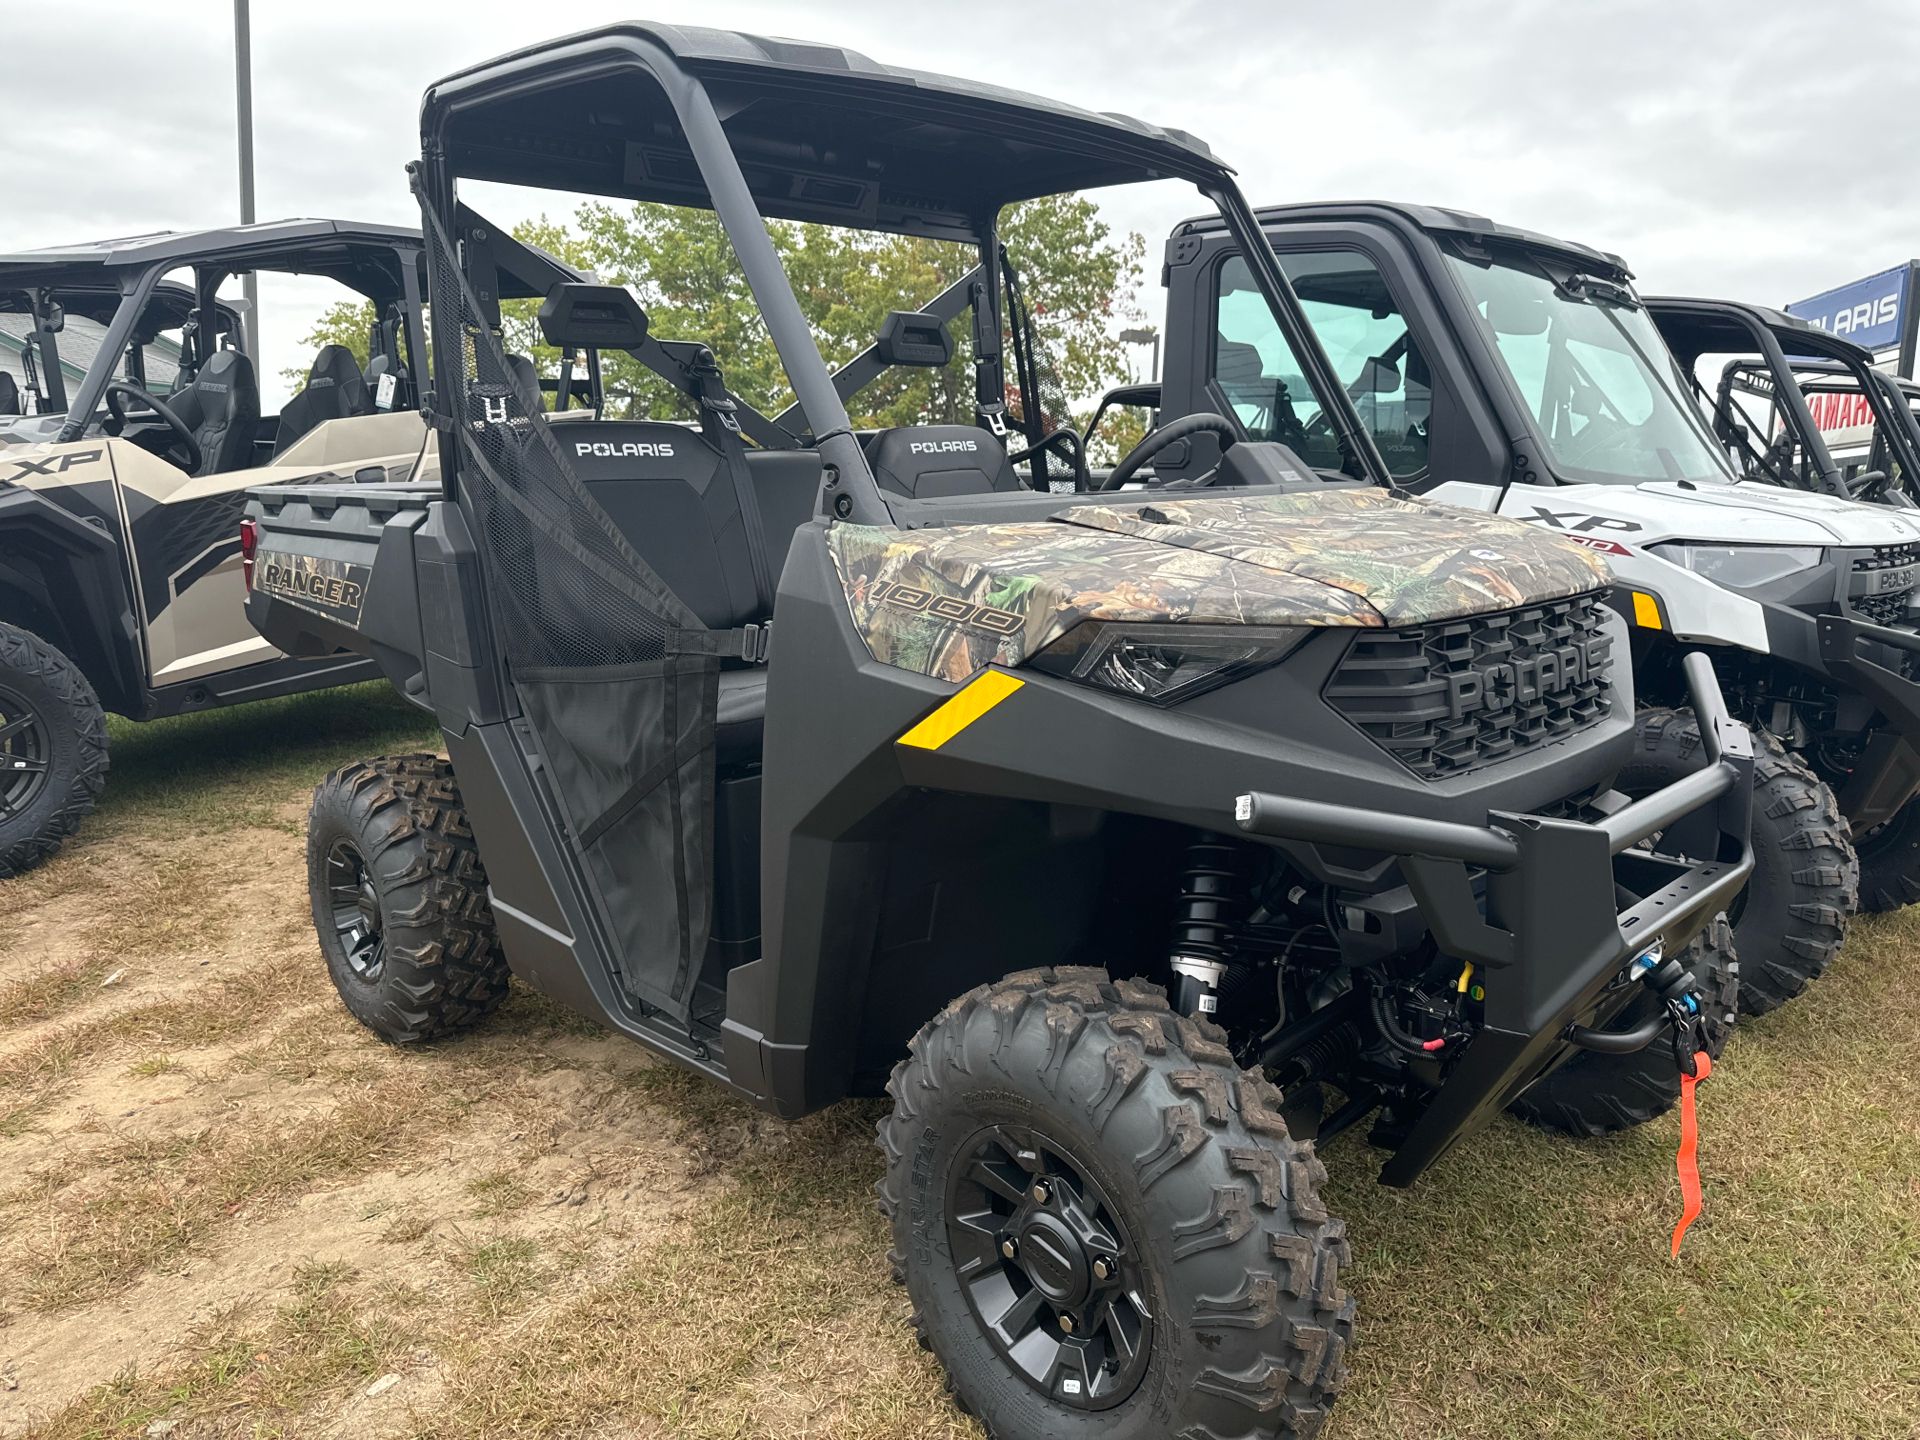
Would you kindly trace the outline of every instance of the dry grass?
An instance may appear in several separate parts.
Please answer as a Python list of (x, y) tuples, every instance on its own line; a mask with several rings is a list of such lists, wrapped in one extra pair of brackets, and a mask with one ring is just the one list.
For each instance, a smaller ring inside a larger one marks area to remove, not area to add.
[(96, 993), (109, 972), (107, 958), (95, 956), (38, 971), (0, 986), (0, 1028), (49, 1019)]
[[(269, 1233), (289, 1262), (268, 1287), (234, 1285), (209, 1315), (167, 1321), (166, 1342), (131, 1370), (102, 1342), (99, 1367), (41, 1404), (35, 1437), (138, 1437), (157, 1418), (181, 1421), (175, 1438), (340, 1434), (432, 1437), (977, 1437), (907, 1330), (905, 1297), (885, 1277), (887, 1239), (871, 1205), (874, 1102), (852, 1102), (792, 1124), (772, 1120), (517, 987), (497, 1017), (469, 1039), (404, 1054), (376, 1043), (339, 1013), (306, 930), (297, 864), (282, 866), (287, 895), (235, 922), (234, 887), (259, 878), (208, 840), (245, 825), (297, 855), (279, 820), (315, 776), (354, 754), (433, 743), (412, 713), (366, 689), (271, 711), (262, 737), (229, 711), (139, 733), (118, 751), (108, 805), (75, 854), (0, 890), (0, 941), (64, 915), (81, 926), (86, 952), (0, 988), (0, 1024), (29, 1028), (0, 1061), (0, 1313), (0, 1367), (44, 1325), (111, 1331), (125, 1305), (163, 1296), (183, 1263), (217, 1277)], [(1328, 1148), (1332, 1203), (1352, 1227), (1361, 1318), (1351, 1385), (1325, 1437), (1913, 1438), (1920, 1420), (1920, 912), (1862, 920), (1831, 973), (1781, 1014), (1742, 1026), (1701, 1100), (1707, 1211), (1675, 1265), (1665, 1239), (1677, 1209), (1671, 1117), (1631, 1134), (1575, 1145), (1505, 1120), (1462, 1146), (1409, 1193), (1372, 1184), (1379, 1158), (1355, 1135)], [(125, 1132), (87, 1120), (78, 1100), (107, 1082), (188, 1106), (225, 1086), (252, 1096), (224, 1114)], [(129, 1001), (95, 1002), (113, 944), (141, 955), (134, 973), (178, 977)], [(160, 882), (145, 888), (90, 847), (99, 836), (146, 856)], [(176, 901), (175, 929), (151, 943), (132, 922), (164, 892)], [(321, 1217), (357, 1237), (296, 1270)], [(410, 1387), (369, 1400), (365, 1382), (392, 1370)], [(189, 958), (200, 946), (235, 958), (203, 969)]]
[(366, 1299), (351, 1294), (351, 1269), (335, 1264), (305, 1267), (297, 1272), (291, 1302), (260, 1318), (241, 1306), (216, 1314), (184, 1339), (182, 1363), (163, 1376), (123, 1373), (66, 1407), (34, 1433), (41, 1440), (97, 1440), (101, 1437), (141, 1435), (156, 1421), (174, 1421), (183, 1436), (262, 1436), (300, 1432), (301, 1411), (325, 1394), (339, 1401), (347, 1387), (406, 1364), (418, 1337), (385, 1294)]
[(275, 1201), (320, 1180), (335, 1181), (361, 1173), (396, 1156), (412, 1127), (435, 1128), (433, 1083), (419, 1066), (404, 1066), (378, 1087), (353, 1093), (321, 1115), (285, 1124), (219, 1126), (157, 1139), (139, 1139), (103, 1149), (90, 1157), (92, 1165), (112, 1178), (99, 1185), (70, 1187), (48, 1197), (44, 1212), (20, 1239), (7, 1283), (9, 1299), (44, 1313), (95, 1299), (208, 1246), (217, 1230), (243, 1205)]

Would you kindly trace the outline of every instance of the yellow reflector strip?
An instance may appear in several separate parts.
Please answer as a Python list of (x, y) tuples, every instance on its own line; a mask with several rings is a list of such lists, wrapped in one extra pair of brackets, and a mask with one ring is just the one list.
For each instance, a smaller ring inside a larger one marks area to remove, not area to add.
[(932, 750), (936, 750), (1021, 687), (1024, 682), (1010, 675), (989, 668), (898, 739), (897, 743)]
[(1662, 628), (1657, 602), (1651, 595), (1636, 591), (1632, 593), (1635, 622), (1639, 627), (1657, 629)]

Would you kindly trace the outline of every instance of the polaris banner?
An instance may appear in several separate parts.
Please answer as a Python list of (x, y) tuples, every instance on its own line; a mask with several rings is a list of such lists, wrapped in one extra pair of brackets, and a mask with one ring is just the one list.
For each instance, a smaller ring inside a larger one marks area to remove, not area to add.
[(1787, 305), (1786, 312), (1871, 350), (1889, 349), (1901, 343), (1901, 318), (1907, 304), (1911, 265), (1904, 264)]

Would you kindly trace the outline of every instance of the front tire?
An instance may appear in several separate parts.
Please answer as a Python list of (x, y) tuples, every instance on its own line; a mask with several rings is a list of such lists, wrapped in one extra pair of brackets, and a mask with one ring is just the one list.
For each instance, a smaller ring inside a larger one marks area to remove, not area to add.
[[(1750, 826), (1755, 865), (1751, 879), (1731, 910), (1734, 943), (1741, 961), (1740, 1012), (1749, 1015), (1765, 1014), (1797, 995), (1824, 970), (1844, 940), (1848, 918), (1855, 907), (1861, 872), (1847, 825), (1828, 786), (1771, 735), (1754, 728), (1754, 784)], [(1637, 716), (1634, 755), (1615, 783), (1626, 794), (1640, 796), (1664, 787), (1706, 765), (1692, 712), (1650, 708)]]
[[(1680, 1098), (1680, 1074), (1668, 1031), (1638, 1053), (1619, 1055), (1583, 1050), (1526, 1089), (1509, 1107), (1517, 1116), (1538, 1127), (1580, 1137), (1597, 1137), (1645, 1123), (1668, 1111)], [(1692, 939), (1675, 957), (1700, 980), (1708, 1054), (1717, 1061), (1736, 1020), (1740, 976), (1731, 928), (1721, 915)], [(1658, 998), (1644, 991), (1608, 1028), (1627, 1030), (1647, 1019), (1659, 1006)]]
[(89, 681), (63, 652), (30, 631), (0, 623), (0, 879), (17, 875), (48, 860), (94, 808), (108, 772), (108, 741), (103, 710)]
[(1216, 1026), (1171, 1014), (1162, 991), (1087, 967), (1026, 971), (961, 997), (917, 1035), (889, 1084), (895, 1109), (878, 1127), (887, 1165), (879, 1199), (893, 1226), (895, 1278), (907, 1284), (919, 1339), (944, 1365), (950, 1391), (996, 1440), (1144, 1440), (1148, 1437), (1306, 1436), (1317, 1430), (1342, 1383), (1355, 1306), (1337, 1280), (1349, 1257), (1343, 1222), (1329, 1217), (1317, 1194), (1326, 1172), (1308, 1145), (1289, 1138), (1273, 1086), (1235, 1065)]
[(471, 1026), (493, 1011), (507, 992), (508, 972), (487, 899), (487, 881), (449, 762), (432, 755), (415, 754), (357, 762), (333, 771), (316, 789), (309, 819), (308, 848), (310, 895), (319, 943), (337, 991), (355, 1017), (391, 1043), (418, 1042)]

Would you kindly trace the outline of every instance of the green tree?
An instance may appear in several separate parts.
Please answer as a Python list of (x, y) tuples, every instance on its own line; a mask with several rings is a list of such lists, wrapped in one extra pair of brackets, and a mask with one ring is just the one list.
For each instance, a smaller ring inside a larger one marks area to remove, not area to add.
[[(624, 207), (595, 202), (580, 206), (571, 229), (543, 216), (515, 228), (515, 237), (636, 291), (658, 336), (706, 343), (736, 394), (768, 414), (777, 413), (793, 400), (784, 370), (717, 217), (711, 211), (645, 203)], [(1069, 194), (1014, 205), (1001, 218), (1003, 238), (1022, 285), (1037, 342), (1069, 402), (1084, 411), (1105, 385), (1127, 378), (1124, 348), (1112, 335), (1113, 327), (1137, 317), (1144, 240), (1135, 233), (1116, 241), (1091, 200)], [(836, 369), (870, 345), (887, 311), (921, 306), (973, 268), (976, 252), (956, 243), (774, 220), (767, 227), (825, 361)], [(964, 314), (952, 323), (956, 355), (948, 367), (893, 371), (855, 396), (849, 409), (856, 427), (963, 422), (973, 414), (970, 321)], [(686, 418), (689, 406), (671, 387), (626, 355), (602, 355), (602, 375), (618, 409), (635, 417)], [(544, 375), (557, 373), (558, 352), (542, 344), (531, 320), (537, 301), (503, 304), (503, 338), (509, 349), (532, 356)]]
[[(372, 300), (342, 300), (328, 307), (300, 343), (314, 352), (328, 344), (341, 344), (351, 351), (363, 370), (369, 361), (369, 335), (376, 318), (376, 308)], [(305, 387), (311, 364), (282, 369), (281, 375), (296, 393)]]

